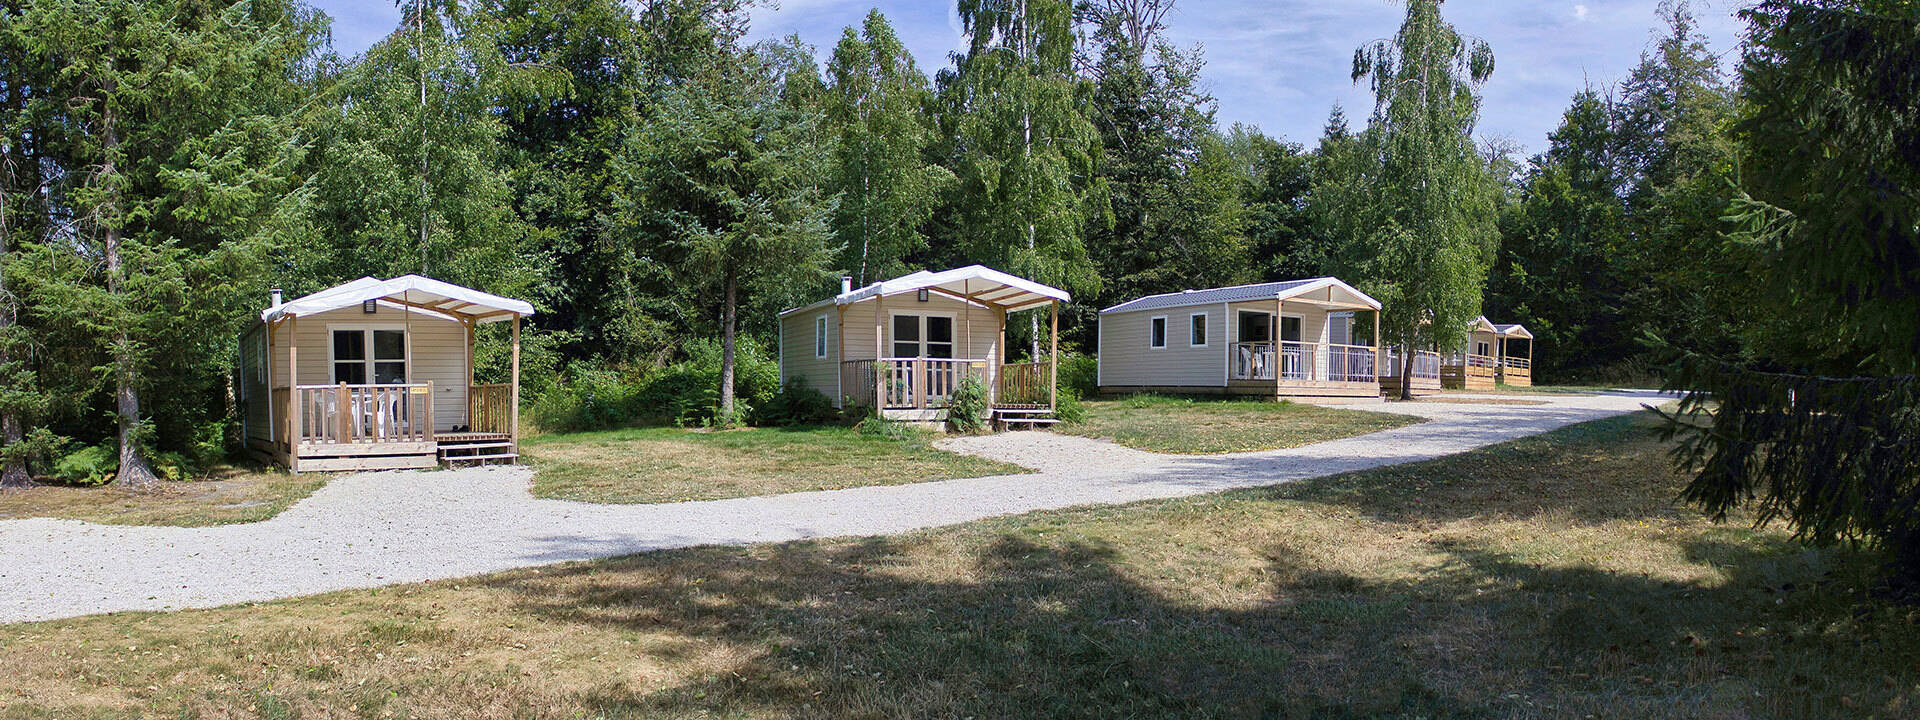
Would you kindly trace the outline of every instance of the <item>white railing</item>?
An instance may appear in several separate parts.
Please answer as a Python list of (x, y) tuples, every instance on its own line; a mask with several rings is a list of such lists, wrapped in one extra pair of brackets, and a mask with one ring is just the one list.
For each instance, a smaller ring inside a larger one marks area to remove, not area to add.
[[(1374, 348), (1350, 345), (1327, 345), (1299, 342), (1243, 342), (1232, 345), (1230, 376), (1235, 380), (1286, 380), (1352, 382), (1374, 382), (1377, 378), (1377, 366)], [(1324, 367), (1319, 361), (1323, 352), (1326, 358)]]
[[(1438, 380), (1441, 374), (1441, 357), (1437, 352), (1423, 350), (1415, 353), (1413, 358), (1412, 375), (1415, 379)], [(1383, 377), (1397, 377), (1405, 360), (1405, 354), (1397, 348), (1387, 348), (1386, 353), (1386, 363)]]

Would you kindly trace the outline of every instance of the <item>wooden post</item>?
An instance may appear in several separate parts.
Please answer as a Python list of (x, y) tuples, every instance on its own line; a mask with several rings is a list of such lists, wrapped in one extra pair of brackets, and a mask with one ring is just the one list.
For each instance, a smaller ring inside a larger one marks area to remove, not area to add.
[(1049, 303), (1051, 332), (1050, 341), (1050, 365), (1049, 370), (1050, 376), (1049, 407), (1050, 411), (1057, 409), (1057, 397), (1058, 385), (1057, 381), (1058, 359), (1058, 300)]
[(1002, 384), (1006, 352), (1006, 338), (1007, 312), (1004, 307), (996, 307), (994, 311), (998, 328), (994, 348), (992, 363), (990, 367), (996, 388)]
[(466, 367), (465, 378), (465, 411), (468, 430), (473, 431), (477, 429), (474, 417), (475, 395), (475, 377), (473, 360), (475, 323), (471, 318), (462, 318), (461, 322), (464, 327), (467, 345), (465, 363)]
[(886, 356), (883, 350), (885, 341), (884, 334), (884, 296), (877, 292), (874, 297), (875, 320), (874, 324), (875, 330), (873, 364), (875, 389), (874, 400), (876, 414), (883, 417), (886, 404), (886, 387), (891, 368), (881, 360)]
[(521, 315), (515, 314), (512, 321), (511, 383), (510, 390), (510, 436), (514, 453), (518, 453), (518, 440), (520, 436), (518, 421), (519, 413), (520, 378), (521, 360), (521, 346), (520, 335)]
[(426, 392), (422, 410), (423, 418), (421, 428), (414, 433), (425, 442), (433, 442), (435, 436), (434, 425), (435, 421), (434, 410), (434, 393), (435, 387), (432, 380), (427, 380), (426, 385)]
[(337, 431), (336, 440), (343, 443), (351, 441), (355, 434), (351, 432), (351, 417), (349, 401), (350, 396), (346, 382), (339, 382), (336, 389), (336, 409), (337, 420), (336, 427)]
[(290, 471), (298, 472), (302, 414), (300, 410), (300, 397), (297, 368), (297, 316), (287, 315), (288, 348), (289, 352), (288, 371), (289, 398), (288, 403), (288, 465)]

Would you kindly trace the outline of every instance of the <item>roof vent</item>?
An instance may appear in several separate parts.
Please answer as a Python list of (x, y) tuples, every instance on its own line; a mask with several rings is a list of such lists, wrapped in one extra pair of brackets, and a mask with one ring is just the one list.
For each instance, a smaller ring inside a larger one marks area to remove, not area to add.
[(846, 294), (852, 292), (852, 284), (853, 280), (851, 276), (844, 275), (840, 277), (841, 283), (841, 294)]
[(270, 290), (271, 306), (276, 307), (283, 304), (282, 297), (282, 290), (278, 288), (274, 288)]

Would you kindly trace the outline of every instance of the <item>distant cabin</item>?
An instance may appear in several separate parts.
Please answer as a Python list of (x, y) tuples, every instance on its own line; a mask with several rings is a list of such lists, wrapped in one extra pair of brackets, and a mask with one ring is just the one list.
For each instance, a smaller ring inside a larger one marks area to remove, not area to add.
[[(241, 337), (237, 388), (246, 448), (256, 456), (300, 472), (436, 467), (440, 462), (511, 460), (517, 458), (520, 321), (535, 312), (531, 304), (412, 274), (385, 280), (367, 277), (284, 303), (275, 290), (271, 303)], [(481, 383), (474, 379), (473, 341), (476, 325), (511, 321), (513, 341), (511, 375), (505, 382)]]
[[(1056, 403), (1058, 305), (1071, 299), (1065, 291), (979, 265), (938, 272), (923, 271), (854, 289), (844, 277), (840, 294), (779, 313), (779, 361), (782, 384), (799, 381), (833, 399), (836, 406), (872, 407), (888, 418), (923, 421), (944, 421), (952, 392), (965, 377), (979, 378), (988, 391), (994, 419), (1012, 422), (1040, 421), (1052, 411)], [(1047, 356), (1008, 363), (1007, 318), (1010, 313), (1043, 310), (1049, 314), (1049, 348)]]
[(1521, 324), (1497, 324), (1480, 315), (1470, 326), (1465, 347), (1445, 356), (1440, 364), (1443, 387), (1476, 390), (1492, 390), (1498, 384), (1531, 386), (1531, 359), (1533, 335)]
[[(1379, 396), (1378, 301), (1337, 278), (1325, 277), (1151, 295), (1100, 310), (1098, 331), (1099, 385), (1103, 393), (1151, 392), (1292, 397), (1328, 396), (1371, 397)], [(1356, 327), (1370, 328), (1364, 337), (1356, 337)]]

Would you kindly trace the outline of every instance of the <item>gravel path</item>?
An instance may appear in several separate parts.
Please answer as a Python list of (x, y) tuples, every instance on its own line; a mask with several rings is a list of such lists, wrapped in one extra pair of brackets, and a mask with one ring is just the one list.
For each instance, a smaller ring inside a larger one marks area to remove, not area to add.
[(1658, 399), (1652, 393), (1626, 392), (1595, 396), (1539, 397), (1549, 404), (1528, 406), (1427, 403), (1349, 405), (1428, 417), (1426, 423), (1288, 450), (1209, 456), (1156, 455), (1084, 438), (1032, 431), (945, 441), (948, 448), (1032, 467), (1036, 473), (723, 500), (649, 505), (605, 505), (533, 498), (529, 492), (530, 469), (523, 467), (372, 473), (339, 478), (272, 520), (204, 529), (114, 526), (45, 518), (0, 521), (0, 623), (110, 612), (206, 607), (347, 589), (474, 575), (514, 568), (680, 547), (894, 533), (1040, 509), (1174, 497), (1283, 482), (1443, 456), (1575, 423), (1633, 411)]

